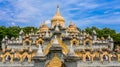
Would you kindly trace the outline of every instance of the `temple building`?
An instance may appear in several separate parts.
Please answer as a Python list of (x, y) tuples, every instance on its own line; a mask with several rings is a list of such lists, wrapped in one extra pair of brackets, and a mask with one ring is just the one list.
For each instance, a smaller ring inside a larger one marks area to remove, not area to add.
[(101, 66), (99, 67), (108, 66), (120, 66), (120, 47), (117, 47), (115, 52), (113, 49), (114, 49), (114, 42), (113, 38), (110, 37), (112, 36), (108, 36), (108, 38), (103, 38), (105, 37), (98, 38), (95, 30), (92, 31), (92, 34), (87, 34), (86, 31), (79, 31), (74, 23), (71, 20), (69, 26), (67, 26), (65, 25), (65, 21), (61, 14), (60, 13), (59, 6), (57, 6), (57, 9), (55, 14), (51, 20), (51, 26), (49, 27), (47, 26), (45, 21), (40, 25), (39, 29), (35, 34), (33, 30), (28, 34), (25, 34), (22, 29), (19, 33), (19, 37), (17, 38), (12, 37), (10, 40), (7, 36), (2, 40), (2, 51), (0, 54), (0, 67), (82, 67), (95, 66), (93, 67)]

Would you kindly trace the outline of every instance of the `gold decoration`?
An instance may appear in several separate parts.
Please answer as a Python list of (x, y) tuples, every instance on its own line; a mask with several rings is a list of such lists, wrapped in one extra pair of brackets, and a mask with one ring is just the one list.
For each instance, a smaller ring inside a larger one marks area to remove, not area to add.
[(61, 39), (60, 41), (60, 38), (57, 38), (58, 41), (60, 46), (62, 47), (62, 50), (63, 54), (66, 54), (64, 55), (68, 54), (69, 50), (66, 45), (66, 44), (63, 43)]
[(28, 58), (28, 62), (31, 62), (31, 55), (26, 52), (25, 51), (22, 55), (22, 59), (25, 59), (27, 57)]
[(22, 58), (22, 54), (21, 54), (18, 52), (16, 52), (16, 56), (19, 60), (19, 61), (21, 64), (23, 59)]
[(120, 62), (120, 54), (118, 54), (118, 62)]
[(82, 52), (76, 51), (75, 52), (75, 53), (77, 57), (81, 57), (82, 59)]
[(68, 28), (67, 27), (68, 32), (77, 32), (77, 28), (75, 24), (73, 26), (72, 21), (70, 21), (70, 24)]
[[(64, 53), (66, 55), (68, 52), (69, 51), (66, 45), (66, 44), (63, 43), (61, 39), (60, 41), (60, 38), (57, 38), (59, 44), (62, 48), (63, 55)], [(49, 52), (49, 50), (53, 43), (53, 39), (46, 47), (44, 51), (44, 53), (46, 56)]]
[(99, 53), (97, 51), (93, 53), (95, 54), (95, 57), (99, 57)]
[(58, 57), (56, 54), (55, 55), (49, 62), (46, 66), (47, 67), (62, 67), (62, 62)]
[(49, 52), (49, 50), (53, 43), (53, 39), (46, 47), (44, 51), (44, 53), (46, 56)]

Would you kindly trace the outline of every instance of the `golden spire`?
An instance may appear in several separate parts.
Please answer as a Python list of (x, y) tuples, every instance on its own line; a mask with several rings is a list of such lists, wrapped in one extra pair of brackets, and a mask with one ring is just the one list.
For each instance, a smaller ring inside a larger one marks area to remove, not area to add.
[(44, 22), (40, 24), (40, 28), (41, 27), (45, 25), (46, 25), (46, 21), (44, 21)]
[(39, 31), (40, 29), (40, 32), (44, 31), (48, 31), (49, 29), (46, 23), (46, 21), (44, 21), (41, 25)]
[(57, 8), (55, 16), (52, 18), (52, 21), (64, 21), (64, 18), (61, 16), (59, 6), (57, 4)]

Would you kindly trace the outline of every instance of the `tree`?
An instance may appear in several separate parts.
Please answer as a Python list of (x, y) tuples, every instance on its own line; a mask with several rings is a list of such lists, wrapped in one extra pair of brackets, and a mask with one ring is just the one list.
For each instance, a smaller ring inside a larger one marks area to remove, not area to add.
[(7, 34), (8, 38), (15, 37), (15, 38), (18, 37), (20, 29), (20, 27), (16, 26), (12, 26), (14, 27), (8, 27), (6, 33), (7, 31)]

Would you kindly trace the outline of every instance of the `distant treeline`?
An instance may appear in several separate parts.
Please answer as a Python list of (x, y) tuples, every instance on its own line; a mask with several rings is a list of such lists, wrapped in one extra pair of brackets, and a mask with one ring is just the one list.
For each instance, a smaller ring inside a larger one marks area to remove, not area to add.
[[(22, 28), (18, 26), (14, 26), (10, 27), (0, 26), (0, 49), (1, 47), (1, 42), (3, 38), (4, 38), (7, 34), (8, 38), (14, 37), (18, 37), (19, 35), (19, 33), (21, 29), (27, 34), (31, 32), (31, 29), (33, 29), (35, 33), (38, 29), (39, 28), (33, 27), (22, 27)], [(93, 29), (94, 30), (97, 32), (97, 36), (100, 38), (101, 37), (105, 37), (106, 39), (109, 35), (113, 38), (115, 45), (120, 45), (120, 33), (117, 33), (116, 31), (109, 28), (106, 28), (100, 29), (96, 27), (90, 27), (92, 28), (86, 27), (88, 28), (85, 28), (86, 33), (92, 34)], [(79, 28), (78, 29), (79, 31), (83, 31)]]

